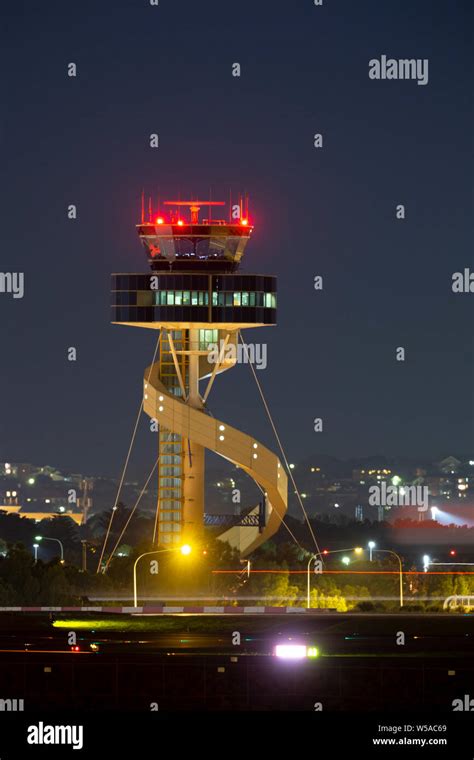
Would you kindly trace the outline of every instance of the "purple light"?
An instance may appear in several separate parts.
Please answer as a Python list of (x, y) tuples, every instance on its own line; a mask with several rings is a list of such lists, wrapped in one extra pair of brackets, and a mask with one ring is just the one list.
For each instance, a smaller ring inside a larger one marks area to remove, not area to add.
[(301, 659), (306, 658), (306, 646), (299, 644), (280, 644), (275, 646), (274, 652), (275, 656), (284, 659), (288, 659), (297, 660)]

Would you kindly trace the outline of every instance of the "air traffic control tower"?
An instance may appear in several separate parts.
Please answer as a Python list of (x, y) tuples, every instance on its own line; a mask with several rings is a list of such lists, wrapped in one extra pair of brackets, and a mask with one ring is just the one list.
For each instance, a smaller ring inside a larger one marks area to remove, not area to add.
[[(237, 346), (240, 330), (276, 324), (276, 276), (239, 273), (239, 266), (253, 230), (241, 201), (237, 208), (237, 220), (211, 219), (212, 208), (225, 203), (201, 201), (165, 201), (166, 212), (149, 214), (137, 227), (152, 272), (112, 274), (112, 323), (159, 330), (161, 334), (156, 360), (144, 373), (143, 408), (147, 415), (158, 422), (158, 471), (157, 544), (166, 548), (199, 541), (205, 524), (219, 526), (221, 539), (227, 541), (245, 556), (273, 535), (278, 529), (287, 509), (287, 477), (279, 458), (250, 434), (243, 432), (212, 416), (208, 406), (209, 395), (218, 374), (234, 366), (237, 352), (228, 349)], [(261, 493), (261, 503), (244, 506), (239, 515), (205, 515), (205, 449), (210, 449), (247, 473), (257, 484)], [(207, 207), (209, 218), (200, 219), (201, 207)]]

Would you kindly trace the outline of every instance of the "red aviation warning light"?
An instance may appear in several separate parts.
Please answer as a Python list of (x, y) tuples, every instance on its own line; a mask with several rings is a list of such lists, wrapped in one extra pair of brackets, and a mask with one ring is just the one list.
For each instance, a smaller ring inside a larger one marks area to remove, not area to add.
[[(148, 261), (153, 271), (188, 271), (192, 268), (199, 271), (232, 272), (237, 270), (254, 228), (249, 216), (248, 196), (240, 197), (239, 202), (233, 205), (231, 197), (229, 213), (219, 212), (212, 218), (212, 207), (226, 207), (225, 201), (183, 200), (171, 200), (163, 202), (153, 209), (150, 197), (148, 204), (149, 209), (148, 221), (144, 221), (145, 209), (145, 199), (142, 194), (142, 221), (137, 227), (138, 233), (147, 254)], [(208, 213), (202, 215), (208, 217), (200, 219), (200, 211), (207, 208)]]

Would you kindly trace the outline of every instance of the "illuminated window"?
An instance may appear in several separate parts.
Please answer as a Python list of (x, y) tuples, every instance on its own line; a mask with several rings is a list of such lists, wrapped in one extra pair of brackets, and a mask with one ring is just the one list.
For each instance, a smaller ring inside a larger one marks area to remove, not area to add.
[(217, 344), (218, 340), (218, 329), (199, 329), (199, 350), (206, 351), (208, 348), (209, 344)]
[(181, 460), (179, 456), (174, 456), (170, 455), (166, 454), (168, 455), (161, 455), (160, 460), (160, 464), (163, 465), (176, 464), (180, 464)]
[(234, 292), (233, 295), (233, 306), (240, 306), (241, 304), (241, 293), (239, 292)]
[(167, 295), (167, 305), (174, 305), (174, 292), (169, 292), (165, 295)]
[(182, 305), (182, 292), (180, 291), (176, 291), (175, 294), (175, 305), (178, 306)]
[(181, 530), (181, 525), (180, 523), (170, 522), (164, 522), (160, 521), (160, 530), (164, 532), (164, 531), (169, 532), (180, 532)]
[(172, 466), (168, 465), (170, 466), (161, 466), (160, 469), (160, 476), (170, 476), (179, 477), (181, 473), (180, 465), (176, 465)]
[[(163, 510), (176, 510), (180, 509), (180, 503), (173, 499), (160, 499), (160, 509)], [(179, 513), (177, 512), (177, 514), (181, 514)]]
[(196, 291), (192, 291), (191, 296), (191, 305), (193, 306), (197, 306), (198, 304), (198, 294)]
[(163, 487), (173, 487), (177, 489), (180, 488), (181, 484), (181, 480), (180, 478), (172, 477), (160, 477), (160, 486)]
[(160, 521), (165, 522), (169, 522), (174, 521), (179, 522), (181, 519), (181, 513), (176, 511), (176, 512), (161, 511), (160, 514)]
[(248, 306), (249, 304), (249, 293), (247, 292), (242, 292), (241, 297), (241, 305), (244, 306)]
[(183, 305), (188, 306), (190, 305), (191, 301), (191, 296), (190, 291), (184, 291), (183, 294)]

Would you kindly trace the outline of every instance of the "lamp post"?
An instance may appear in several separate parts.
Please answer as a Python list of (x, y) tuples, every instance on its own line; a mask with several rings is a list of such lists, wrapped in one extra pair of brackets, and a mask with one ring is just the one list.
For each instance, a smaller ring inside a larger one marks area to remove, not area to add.
[(34, 553), (34, 562), (36, 565), (38, 557), (38, 552), (39, 544), (35, 543), (34, 545), (33, 543)]
[(50, 537), (40, 536), (35, 536), (35, 540), (39, 542), (43, 540), (45, 540), (56, 541), (60, 546), (60, 563), (64, 565), (64, 548), (62, 543), (59, 539)]
[(250, 560), (244, 559), (246, 560), (240, 560), (240, 564), (245, 565), (245, 567), (242, 572), (247, 574), (247, 578), (250, 578), (251, 564)]
[(307, 608), (309, 609), (311, 605), (310, 604), (310, 570), (311, 564), (313, 560), (316, 561), (318, 557), (319, 556), (315, 554), (310, 556), (310, 558), (307, 565)]
[(307, 608), (310, 609), (310, 569), (312, 561), (316, 561), (319, 557), (324, 556), (335, 553), (343, 553), (349, 551), (353, 551), (358, 554), (359, 554), (363, 551), (361, 547), (353, 547), (349, 549), (337, 550), (330, 550), (332, 551), (324, 550), (323, 552), (319, 552), (312, 555), (311, 556), (308, 562), (307, 569)]
[(145, 556), (171, 552), (175, 551), (179, 551), (185, 556), (189, 555), (192, 551), (189, 545), (185, 544), (185, 545), (171, 549), (156, 550), (144, 553), (140, 555), (135, 561), (133, 568), (133, 579), (134, 601), (134, 607), (138, 607), (137, 598), (137, 577), (136, 572), (138, 561)]
[(87, 570), (87, 541), (83, 539), (82, 541), (81, 539), (82, 549), (82, 572), (86, 572)]
[(391, 550), (375, 549), (372, 547), (374, 551), (381, 553), (388, 553), (395, 556), (399, 563), (399, 588), (400, 604), (400, 608), (404, 607), (403, 600), (403, 574), (402, 561), (399, 555), (395, 552)]
[(370, 541), (368, 542), (369, 554), (369, 561), (372, 562), (372, 556), (373, 550), (376, 546), (376, 545), (374, 541)]

